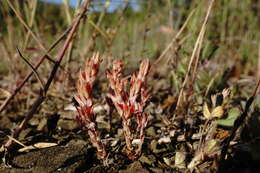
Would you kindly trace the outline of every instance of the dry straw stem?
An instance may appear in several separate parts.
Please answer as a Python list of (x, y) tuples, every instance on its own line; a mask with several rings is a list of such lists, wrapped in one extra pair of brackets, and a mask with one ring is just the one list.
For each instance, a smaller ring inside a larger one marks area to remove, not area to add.
[(22, 18), (14, 7), (10, 1), (11, 0), (7, 0), (7, 2), (10, 7), (14, 12), (18, 19), (19, 19), (20, 23), (22, 23), (24, 26), (32, 36), (39, 45), (45, 52), (46, 49), (44, 45), (43, 45), (39, 39), (31, 29)]
[[(31, 28), (32, 28), (33, 25), (36, 20), (35, 21), (35, 17), (37, 6), (38, 0), (31, 0), (30, 4), (29, 2), (27, 8), (27, 13), (31, 13), (28, 16), (29, 20), (28, 18), (29, 22), (28, 21), (29, 25), (28, 23), (30, 29)], [(30, 31), (28, 30), (26, 35), (25, 42), (23, 48), (24, 46), (24, 50), (26, 48), (29, 41), (30, 35)]]
[[(100, 25), (103, 19), (105, 14), (101, 14), (106, 11), (106, 9), (110, 6), (106, 5), (104, 6), (103, 10), (99, 16), (98, 21), (99, 22), (95, 23), (91, 20), (89, 18), (88, 23), (95, 29), (92, 33), (91, 36), (92, 40), (90, 41), (86, 47), (86, 49), (79, 54), (84, 55), (90, 52), (94, 52), (93, 51), (96, 45), (97, 32), (98, 33), (101, 35), (105, 42), (107, 47), (108, 52), (108, 56), (107, 60), (109, 65), (110, 65), (112, 61), (111, 57), (112, 53), (111, 47), (112, 49), (113, 41), (114, 41), (119, 29), (122, 27), (119, 27), (123, 24), (124, 20), (124, 12), (126, 12), (129, 2), (129, 0), (124, 0), (124, 5), (122, 6), (126, 7), (121, 10), (120, 11), (118, 15), (118, 21), (112, 29), (112, 32), (108, 32), (104, 30), (100, 27)], [(108, 0), (107, 2), (109, 2)]]
[(97, 24), (95, 25), (100, 26), (101, 23), (106, 14), (108, 7), (109, 9), (110, 4), (110, 0), (105, 0), (104, 5), (99, 16), (98, 21), (97, 19)]
[(257, 71), (257, 79), (260, 79), (260, 43), (259, 41), (258, 50), (258, 58)]
[(205, 17), (204, 21), (197, 39), (191, 56), (189, 64), (187, 74), (186, 72), (185, 78), (182, 85), (178, 98), (176, 108), (176, 110), (178, 110), (183, 99), (183, 93), (186, 86), (189, 80), (189, 75), (191, 74), (192, 68), (193, 63), (194, 65), (193, 73), (192, 75), (192, 79), (196, 78), (195, 77), (194, 74), (196, 74), (198, 64), (200, 55), (199, 57), (201, 47), (205, 33), (206, 28), (206, 24), (207, 24), (210, 13), (214, 3), (214, 0), (211, 0), (211, 1), (208, 8), (207, 13)]
[(151, 11), (152, 7), (151, 9), (152, 5), (151, 0), (148, 0), (147, 5), (147, 7), (145, 8), (150, 9), (146, 15), (145, 18), (144, 29), (143, 40), (142, 49), (141, 53), (144, 53), (145, 51), (145, 47), (147, 39), (147, 34), (145, 33), (148, 29), (148, 25), (151, 20), (150, 20), (152, 9)]
[[(39, 95), (38, 97), (32, 106), (31, 110), (28, 113), (23, 121), (15, 128), (13, 134), (12, 132), (12, 137), (15, 138), (17, 138), (20, 133), (25, 127), (30, 119), (32, 118), (34, 114), (45, 99), (46, 97), (47, 92), (54, 78), (67, 49), (71, 40), (72, 40), (73, 36), (77, 29), (81, 19), (83, 17), (89, 6), (90, 1), (86, 0), (85, 0), (83, 5), (82, 6), (80, 14), (79, 14), (75, 20), (75, 22), (72, 27), (65, 42), (58, 55), (56, 59), (56, 61), (54, 67), (53, 67), (49, 77), (46, 84), (45, 83), (44, 89)], [(12, 146), (13, 142), (12, 140), (8, 140), (0, 149), (0, 152), (3, 152), (7, 150)]]
[(158, 64), (170, 49), (180, 36), (186, 27), (189, 21), (193, 15), (195, 11), (196, 10), (192, 10), (184, 23), (181, 28), (178, 32), (172, 39), (170, 43), (168, 45), (164, 50), (162, 53), (152, 65), (153, 65), (153, 66)]
[[(65, 65), (65, 70), (67, 74), (70, 74), (70, 70), (69, 65), (71, 61), (73, 49), (74, 41), (73, 39), (70, 43), (67, 53), (67, 55)], [(67, 22), (69, 27), (70, 26), (72, 25), (72, 14), (71, 16), (70, 11), (69, 0), (63, 0), (66, 16)], [(68, 84), (69, 80), (69, 77), (64, 77), (67, 79), (63, 80), (63, 85), (64, 85)], [(76, 9), (75, 7), (75, 10), (74, 15), (78, 14), (76, 13), (78, 9), (78, 5)], [(64, 89), (64, 86), (63, 87)]]
[(64, 5), (65, 9), (66, 16), (68, 24), (71, 24), (72, 20), (72, 18), (70, 14), (70, 12), (69, 1), (67, 0), (63, 0)]

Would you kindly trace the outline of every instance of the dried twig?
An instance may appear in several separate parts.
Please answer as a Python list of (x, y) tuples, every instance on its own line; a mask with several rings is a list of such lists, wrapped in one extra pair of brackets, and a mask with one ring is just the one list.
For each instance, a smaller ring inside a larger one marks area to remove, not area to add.
[[(41, 64), (42, 64), (45, 59), (47, 59), (52, 62), (55, 63), (55, 61), (50, 58), (47, 54), (57, 46), (65, 37), (69, 32), (71, 30), (72, 26), (70, 26), (58, 39), (54, 42), (39, 60), (33, 68), (34, 68), (36, 71)], [(29, 80), (33, 73), (33, 71), (31, 71), (24, 79), (15, 89), (9, 97), (4, 101), (0, 107), (0, 113), (4, 110), (9, 103), (23, 87), (28, 80)]]
[(22, 54), (18, 48), (17, 49), (17, 50), (20, 56), (25, 62), (32, 70), (32, 72), (33, 72), (40, 83), (42, 88), (41, 88), (43, 91), (44, 87), (44, 82), (43, 81), (36, 70), (33, 66)]
[[(34, 114), (38, 109), (41, 104), (45, 99), (46, 98), (46, 94), (55, 76), (59, 66), (63, 58), (71, 40), (72, 40), (73, 36), (77, 29), (81, 19), (83, 17), (89, 6), (90, 1), (89, 0), (85, 0), (80, 13), (77, 17), (75, 21), (62, 48), (56, 59), (55, 65), (54, 66), (48, 79), (46, 85), (45, 83), (44, 89), (40, 94), (37, 99), (32, 106), (31, 110), (28, 113), (25, 118), (21, 123), (21, 124), (16, 127), (18, 128), (15, 128), (13, 133), (12, 136), (13, 138), (17, 138), (21, 131), (22, 131)], [(13, 142), (12, 140), (8, 140), (0, 149), (0, 152), (2, 152), (9, 149), (12, 146)]]

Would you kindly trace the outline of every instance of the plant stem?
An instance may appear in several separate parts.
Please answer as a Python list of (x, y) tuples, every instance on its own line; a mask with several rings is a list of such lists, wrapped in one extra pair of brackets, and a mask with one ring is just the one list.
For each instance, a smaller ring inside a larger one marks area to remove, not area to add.
[[(24, 129), (28, 122), (33, 116), (36, 111), (37, 111), (39, 107), (45, 99), (46, 97), (47, 92), (54, 78), (67, 49), (71, 40), (72, 40), (73, 36), (77, 29), (81, 19), (87, 10), (89, 5), (89, 2), (91, 1), (86, 0), (83, 5), (82, 8), (81, 12), (77, 18), (76, 18), (75, 22), (72, 27), (65, 42), (56, 59), (55, 65), (54, 66), (48, 79), (46, 84), (45, 84), (43, 92), (40, 93), (37, 99), (34, 103), (31, 109), (28, 113), (25, 118), (22, 122), (14, 131), (12, 135), (13, 138), (17, 138), (22, 130)], [(4, 151), (9, 149), (12, 145), (13, 144), (13, 140), (9, 139), (0, 149), (0, 152), (4, 152)]]
[(130, 127), (130, 119), (124, 119), (124, 117), (122, 121), (123, 125), (123, 130), (125, 138), (127, 149), (131, 154), (133, 150), (132, 143), (132, 135), (129, 125)]

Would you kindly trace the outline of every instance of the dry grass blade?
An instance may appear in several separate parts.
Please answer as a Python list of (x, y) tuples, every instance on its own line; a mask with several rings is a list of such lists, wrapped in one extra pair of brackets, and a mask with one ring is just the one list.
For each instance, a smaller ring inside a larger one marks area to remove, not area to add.
[(182, 33), (186, 27), (188, 23), (193, 15), (195, 11), (194, 9), (193, 11), (191, 11), (189, 15), (179, 31), (178, 32), (172, 39), (170, 43), (168, 45), (164, 50), (162, 53), (153, 64), (154, 65), (158, 64), (170, 49), (178, 38), (179, 38)]
[(91, 20), (88, 20), (89, 24), (91, 24), (94, 28), (96, 30), (103, 36), (105, 40), (108, 40), (109, 38), (109, 36), (97, 25)]
[[(188, 72), (187, 70), (186, 75), (181, 88), (178, 98), (176, 107), (176, 111), (179, 108), (182, 100), (184, 89), (186, 86), (189, 80), (189, 76), (191, 72), (193, 63), (194, 63), (194, 59), (196, 64), (195, 65), (193, 73), (197, 73), (196, 72), (198, 61), (199, 56), (195, 56), (198, 55), (199, 50), (200, 52), (202, 42), (204, 37), (206, 25), (208, 21), (209, 16), (211, 12), (212, 7), (214, 3), (214, 0), (211, 0), (211, 1), (208, 8), (207, 13), (206, 15), (202, 26), (198, 37), (193, 50), (190, 60), (188, 68)], [(197, 59), (196, 60), (195, 58), (197, 57)]]
[(11, 93), (6, 90), (2, 88), (0, 88), (0, 99), (7, 98), (11, 96)]
[(31, 29), (22, 18), (14, 7), (10, 1), (11, 0), (7, 0), (7, 2), (11, 9), (12, 9), (19, 20), (30, 33), (35, 40), (43, 50), (46, 50), (45, 46), (43, 45), (39, 39)]
[(44, 89), (44, 82), (43, 81), (36, 70), (33, 66), (22, 54), (18, 48), (16, 48), (20, 56), (24, 61), (32, 70), (32, 72), (33, 72), (40, 83), (42, 90)]
[(59, 145), (56, 143), (42, 142), (40, 142), (29, 146), (25, 146), (17, 151), (19, 152), (23, 152), (35, 149), (40, 149), (47, 148)]
[(257, 62), (258, 60), (257, 69), (257, 77), (259, 80), (260, 76), (260, 44), (259, 42), (258, 49), (258, 58)]
[[(32, 28), (35, 21), (35, 18), (37, 6), (38, 0), (32, 0), (32, 2), (28, 5), (29, 7), (30, 8), (26, 10), (29, 11), (31, 10), (32, 11), (27, 13), (31, 13), (30, 14), (29, 18), (30, 16), (29, 23), (29, 28)], [(24, 49), (26, 48), (29, 41), (30, 35), (30, 31), (28, 30), (26, 35), (25, 42), (23, 47)]]
[(106, 0), (105, 4), (102, 9), (102, 12), (100, 14), (96, 25), (99, 26), (100, 26), (101, 23), (106, 14), (107, 9), (108, 9), (110, 4), (110, 0)]
[(18, 144), (24, 147), (28, 147), (22, 143), (14, 138), (8, 135), (7, 136), (8, 138)]
[(72, 17), (71, 17), (69, 9), (70, 9), (69, 5), (69, 1), (67, 0), (63, 0), (64, 5), (65, 7), (65, 11), (68, 24), (71, 24), (72, 20)]

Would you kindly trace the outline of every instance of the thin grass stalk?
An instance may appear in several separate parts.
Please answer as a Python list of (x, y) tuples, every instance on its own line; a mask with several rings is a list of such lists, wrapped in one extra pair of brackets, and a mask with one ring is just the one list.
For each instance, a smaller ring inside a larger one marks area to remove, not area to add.
[(11, 9), (12, 9), (22, 25), (27, 29), (38, 44), (42, 50), (46, 51), (46, 48), (45, 47), (40, 40), (35, 34), (32, 30), (26, 23), (15, 8), (14, 7), (10, 1), (11, 0), (7, 0), (7, 2)]
[(70, 12), (69, 0), (63, 0), (64, 7), (65, 9), (64, 8), (65, 12), (67, 21), (69, 25), (71, 24), (72, 20), (72, 18)]
[[(38, 0), (33, 0), (32, 3), (29, 3), (27, 11), (31, 11), (31, 13), (27, 12), (30, 14), (28, 14), (29, 24), (28, 23), (29, 28), (32, 28), (35, 21), (35, 17), (37, 6), (37, 4)], [(27, 46), (29, 41), (30, 35), (31, 35), (29, 30), (28, 30), (26, 35), (25, 40), (23, 47), (23, 49), (26, 49)]]
[[(65, 68), (66, 71), (68, 76), (66, 77), (65, 77), (66, 75), (64, 74), (63, 85), (63, 90), (68, 83), (70, 78), (69, 74), (70, 76), (70, 72), (69, 65), (71, 60), (73, 49), (74, 40), (72, 40), (69, 46), (67, 55), (66, 59)], [(72, 17), (70, 11), (69, 0), (63, 0), (66, 16), (67, 22), (69, 27), (70, 25), (71, 27), (72, 21)], [(75, 11), (78, 9), (76, 7)], [(75, 14), (77, 13), (73, 13)]]
[[(206, 15), (203, 23), (198, 37), (195, 44), (190, 60), (187, 72), (186, 73), (185, 78), (182, 85), (178, 98), (176, 107), (176, 111), (178, 110), (183, 99), (183, 93), (186, 86), (189, 80), (189, 76), (190, 76), (192, 70), (192, 66), (196, 57), (198, 51), (200, 50), (198, 49), (200, 44), (203, 40), (203, 39), (205, 32), (205, 28), (208, 21), (209, 16), (214, 3), (214, 0), (211, 0), (211, 1), (208, 8), (207, 13)], [(198, 63), (198, 60), (195, 62)], [(198, 59), (199, 57), (199, 56), (197, 57)], [(192, 72), (195, 73), (195, 71)], [(195, 66), (197, 66), (196, 64)]]
[(258, 45), (258, 55), (257, 64), (258, 62), (257, 67), (257, 75), (256, 75), (258, 80), (259, 78), (260, 80), (260, 42)]
[(188, 23), (192, 17), (195, 11), (196, 10), (192, 10), (187, 18), (181, 28), (178, 32), (172, 39), (170, 43), (168, 45), (163, 51), (161, 55), (156, 59), (152, 65), (153, 66), (157, 65), (162, 59), (170, 49), (173, 45), (183, 32), (186, 27)]

